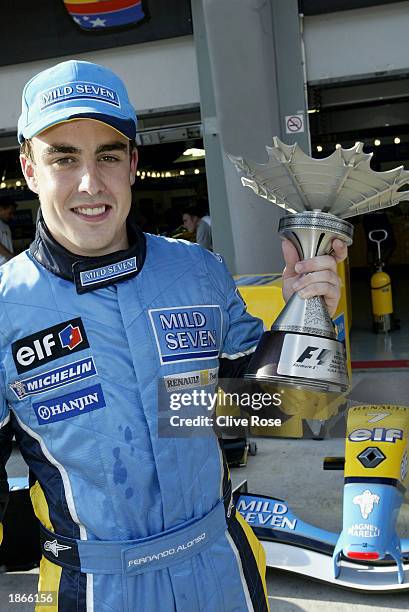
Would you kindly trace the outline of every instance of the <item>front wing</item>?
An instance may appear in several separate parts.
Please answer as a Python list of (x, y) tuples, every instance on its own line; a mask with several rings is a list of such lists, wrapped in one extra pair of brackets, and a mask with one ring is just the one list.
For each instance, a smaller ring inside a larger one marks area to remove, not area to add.
[(292, 511), (286, 501), (268, 496), (245, 493), (246, 483), (235, 489), (235, 504), (237, 509), (252, 528), (265, 548), (267, 567), (292, 572), (339, 587), (365, 592), (395, 592), (409, 590), (409, 539), (401, 539), (402, 560), (404, 573), (404, 580), (402, 584), (398, 583), (397, 565), (391, 556), (382, 561), (369, 563), (341, 558), (341, 572), (339, 577), (335, 578), (332, 556), (340, 534), (324, 530), (302, 521)]

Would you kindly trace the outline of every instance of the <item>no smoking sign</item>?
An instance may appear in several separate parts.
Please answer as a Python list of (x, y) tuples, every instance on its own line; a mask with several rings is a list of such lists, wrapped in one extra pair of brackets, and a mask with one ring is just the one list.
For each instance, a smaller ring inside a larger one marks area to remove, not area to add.
[(287, 134), (304, 132), (304, 114), (297, 114), (295, 115), (285, 116), (286, 132)]

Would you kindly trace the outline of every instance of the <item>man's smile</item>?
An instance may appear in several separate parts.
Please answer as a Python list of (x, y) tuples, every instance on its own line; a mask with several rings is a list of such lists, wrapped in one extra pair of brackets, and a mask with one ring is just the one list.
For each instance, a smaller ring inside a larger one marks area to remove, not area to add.
[(99, 204), (95, 205), (87, 205), (81, 206), (71, 209), (78, 217), (84, 218), (88, 221), (98, 221), (106, 219), (112, 209), (111, 205), (103, 204)]

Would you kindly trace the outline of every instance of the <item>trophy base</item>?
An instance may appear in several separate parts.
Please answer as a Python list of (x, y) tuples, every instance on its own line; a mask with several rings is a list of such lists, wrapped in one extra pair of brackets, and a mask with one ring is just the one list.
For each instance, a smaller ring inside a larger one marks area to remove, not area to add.
[(262, 383), (269, 383), (278, 386), (278, 385), (290, 387), (293, 389), (317, 391), (330, 393), (335, 392), (345, 392), (349, 387), (342, 388), (338, 385), (334, 385), (325, 381), (314, 380), (314, 381), (305, 378), (286, 376), (286, 377), (270, 375), (261, 375), (246, 373), (244, 376), (245, 379), (256, 381)]
[(349, 377), (346, 369), (344, 345), (338, 340), (298, 333), (291, 333), (284, 331), (266, 331), (263, 335), (249, 365), (245, 378), (261, 382), (289, 386), (295, 388), (332, 393), (346, 393), (349, 388)]

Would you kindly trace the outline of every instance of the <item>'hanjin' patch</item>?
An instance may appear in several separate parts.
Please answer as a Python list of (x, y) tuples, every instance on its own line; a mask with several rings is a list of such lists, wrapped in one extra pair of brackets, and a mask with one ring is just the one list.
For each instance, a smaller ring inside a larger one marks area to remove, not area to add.
[(154, 332), (161, 363), (163, 364), (202, 359), (218, 358), (221, 345), (222, 329), (222, 315), (219, 305), (198, 305), (181, 307), (152, 309), (148, 311)]
[(39, 425), (42, 425), (63, 420), (105, 407), (105, 399), (102, 390), (101, 385), (98, 384), (91, 387), (76, 390), (75, 392), (33, 404), (32, 406), (37, 417)]

